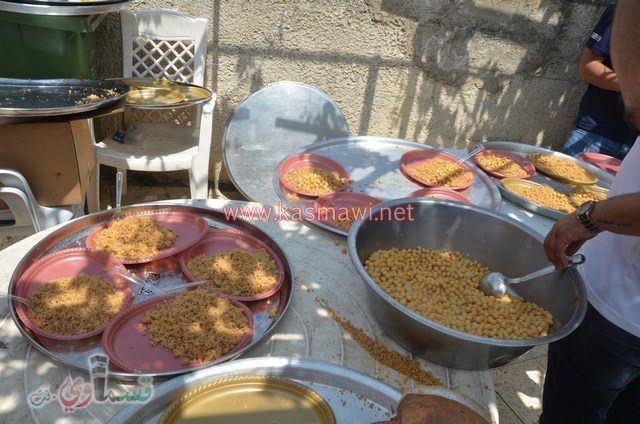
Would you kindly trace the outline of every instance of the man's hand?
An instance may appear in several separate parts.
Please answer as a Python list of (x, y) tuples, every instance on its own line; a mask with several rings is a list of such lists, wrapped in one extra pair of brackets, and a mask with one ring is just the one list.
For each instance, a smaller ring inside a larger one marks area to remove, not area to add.
[(590, 232), (579, 222), (574, 213), (572, 213), (559, 219), (549, 232), (544, 241), (544, 245), (545, 253), (549, 259), (558, 270), (568, 267), (567, 256), (575, 254), (586, 241), (595, 236)]

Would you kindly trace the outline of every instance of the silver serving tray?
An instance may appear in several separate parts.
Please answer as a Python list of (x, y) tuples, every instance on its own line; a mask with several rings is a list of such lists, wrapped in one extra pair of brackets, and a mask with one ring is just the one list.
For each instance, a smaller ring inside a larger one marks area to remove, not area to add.
[[(238, 219), (232, 222), (227, 222), (223, 212), (203, 207), (171, 205), (136, 205), (122, 208), (123, 215), (150, 210), (164, 210), (194, 213), (204, 218), (208, 222), (210, 227), (234, 229), (258, 238), (272, 249), (283, 263), (285, 278), (281, 289), (268, 299), (244, 303), (252, 310), (255, 326), (255, 332), (249, 344), (235, 354), (194, 368), (160, 373), (138, 374), (126, 372), (110, 366), (109, 375), (125, 380), (132, 380), (144, 376), (167, 378), (181, 374), (207, 368), (238, 357), (269, 336), (283, 317), (291, 302), (293, 291), (293, 281), (291, 267), (284, 252), (279, 245), (263, 232), (248, 222)], [(14, 293), (16, 285), (21, 275), (38, 259), (48, 254), (74, 247), (84, 247), (87, 235), (95, 228), (111, 219), (113, 212), (108, 210), (80, 218), (71, 222), (50, 234), (34, 246), (19, 263), (11, 278), (7, 293)], [(10, 301), (10, 313), (20, 332), (31, 345), (55, 361), (75, 369), (89, 371), (89, 357), (96, 354), (105, 354), (101, 344), (101, 335), (78, 341), (61, 341), (44, 338), (35, 334), (22, 323), (16, 313), (14, 303)], [(148, 281), (157, 279), (157, 287), (162, 288), (189, 281), (182, 271), (175, 255), (167, 258), (143, 264), (127, 265), (129, 270)], [(141, 291), (140, 287), (132, 286), (136, 296), (135, 303), (154, 297), (154, 293)]]
[(49, 16), (78, 16), (100, 14), (118, 11), (124, 8), (132, 0), (55, 0), (51, 1), (45, 0), (32, 0), (28, 1), (10, 0), (0, 1), (0, 11), (27, 14), (33, 14)]
[[(118, 412), (107, 422), (111, 424), (146, 423), (157, 423), (171, 403), (189, 391), (199, 386), (223, 377), (242, 375), (265, 375), (294, 380), (310, 388), (323, 397), (333, 410), (337, 423), (371, 423), (392, 418), (396, 412), (396, 407), (402, 396), (401, 392), (379, 380), (351, 369), (327, 362), (307, 359), (276, 357), (255, 358), (241, 359), (204, 370), (177, 377), (156, 387), (151, 400), (143, 404), (131, 404)], [(460, 402), (484, 416), (478, 405), (452, 391), (442, 388), (428, 387), (421, 392), (444, 397)]]
[(224, 165), (234, 186), (249, 200), (270, 205), (277, 205), (278, 197), (269, 184), (274, 168), (288, 154), (311, 143), (348, 136), (349, 131), (346, 119), (339, 107), (329, 95), (315, 87), (297, 82), (281, 81), (268, 86), (252, 94), (241, 102), (228, 120), (222, 143)]
[(108, 422), (109, 424), (158, 423), (171, 403), (194, 388), (222, 377), (242, 375), (265, 375), (294, 380), (316, 391), (330, 406), (334, 413), (337, 423), (370, 423), (391, 418), (395, 413), (395, 408), (402, 395), (398, 390), (374, 378), (354, 370), (327, 362), (305, 359), (278, 357), (263, 357), (242, 359), (205, 370), (178, 377), (155, 387), (151, 400), (143, 404), (132, 404), (120, 410)]
[[(129, 86), (118, 81), (112, 80), (68, 79), (22, 79), (0, 78), (0, 117), (15, 118), (38, 118), (65, 115), (74, 115), (106, 108), (124, 101), (129, 91)], [(101, 96), (100, 100), (83, 103), (84, 98), (92, 93)]]
[[(548, 154), (568, 160), (577, 164), (586, 169), (599, 179), (594, 185), (608, 189), (613, 180), (613, 176), (605, 171), (593, 165), (571, 156), (546, 148), (524, 144), (516, 142), (500, 141), (489, 141), (487, 142), (479, 143), (469, 148), (469, 152), (481, 146), (486, 150), (498, 150), (507, 151), (520, 154), (524, 157), (529, 154), (534, 153)], [(560, 219), (567, 214), (556, 210), (543, 207), (513, 193), (502, 186), (497, 178), (489, 176), (495, 183), (502, 195), (502, 197), (519, 206), (530, 211), (554, 220)], [(570, 190), (576, 187), (575, 185), (566, 184), (543, 174), (537, 171), (528, 180), (547, 185), (564, 194), (569, 194)]]
[[(400, 170), (400, 160), (403, 154), (414, 149), (433, 150), (449, 153), (445, 150), (402, 139), (367, 136), (358, 136), (335, 139), (311, 144), (291, 153), (287, 158), (295, 154), (310, 153), (328, 157), (340, 163), (348, 172), (353, 181), (350, 185), (349, 191), (366, 194), (385, 201), (402, 198), (415, 191), (426, 187), (404, 176)], [(501, 193), (491, 179), (483, 171), (470, 161), (465, 161), (475, 176), (472, 185), (467, 189), (459, 191), (475, 205), (498, 211), (501, 205)], [(273, 183), (275, 191), (282, 203), (290, 209), (311, 207), (316, 199), (299, 196), (299, 201), (291, 201), (286, 194), (286, 188), (280, 183), (277, 165), (273, 172)], [(346, 236), (347, 232), (314, 220), (313, 224), (337, 234)]]

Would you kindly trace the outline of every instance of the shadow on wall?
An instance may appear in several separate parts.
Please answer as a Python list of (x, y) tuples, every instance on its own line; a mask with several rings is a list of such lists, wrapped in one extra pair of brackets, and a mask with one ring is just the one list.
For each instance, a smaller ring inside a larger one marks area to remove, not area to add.
[[(465, 140), (512, 140), (558, 148), (562, 145), (577, 108), (584, 85), (576, 82), (578, 61), (588, 32), (610, 1), (587, 0), (583, 1), (534, 0), (527, 2), (497, 2), (474, 0), (449, 1), (443, 0), (434, 2), (433, 13), (424, 15), (424, 3), (420, 0), (382, 0), (381, 9), (388, 13), (416, 20), (418, 24), (413, 40), (413, 62), (419, 70), (406, 81), (406, 87), (399, 101), (398, 117), (402, 120), (398, 137), (418, 140), (421, 126), (427, 127), (442, 147), (467, 148)], [(417, 113), (421, 121), (412, 133), (408, 133), (408, 119), (417, 104), (420, 109)], [(461, 119), (457, 108), (451, 109), (450, 104), (464, 104), (464, 114), (473, 119)], [(457, 128), (453, 143), (442, 138), (451, 132), (438, 128)], [(411, 102), (415, 96), (426, 101)], [(449, 98), (447, 105), (439, 100)], [(429, 82), (424, 83), (423, 72)], [(513, 134), (516, 127), (521, 133)]]
[[(163, 6), (210, 18), (210, 38), (207, 82), (215, 91), (235, 89), (252, 93), (277, 80), (298, 80), (321, 88), (330, 84), (333, 78), (345, 78), (349, 75), (318, 75), (317, 79), (296, 79), (296, 72), (308, 65), (326, 73), (336, 69), (358, 69), (357, 88), (362, 95), (361, 105), (352, 97), (346, 100), (338, 98), (349, 93), (329, 94), (341, 104), (351, 102), (343, 112), (348, 115), (352, 135), (377, 135), (410, 139), (441, 147), (463, 148), (482, 140), (511, 140), (557, 148), (564, 142), (584, 88), (577, 76), (577, 66), (586, 37), (609, 0), (530, 0), (526, 1), (464, 0), (369, 0), (339, 7), (358, 9), (362, 24), (399, 25), (406, 28), (406, 40), (399, 40), (409, 52), (392, 56), (374, 51), (352, 52), (297, 48), (279, 45), (287, 31), (305, 31), (288, 21), (272, 21), (273, 33), (268, 45), (236, 44), (220, 38), (222, 7), (229, 10), (231, 5), (215, 0), (203, 8), (204, 1), (182, 6), (172, 1)], [(220, 93), (214, 125), (214, 145), (220, 145), (223, 128), (239, 102), (237, 93)], [(238, 57), (233, 72), (242, 86), (224, 87), (230, 81), (220, 81), (224, 74), (220, 68), (220, 58), (224, 57)], [(119, 75), (121, 67), (119, 55), (99, 55), (101, 70), (109, 76)], [(336, 5), (331, 2), (304, 2), (291, 6), (293, 17), (299, 7), (309, 15), (316, 8), (325, 13)], [(278, 79), (264, 67), (265, 59), (271, 62), (295, 63), (293, 74), (284, 66)], [(402, 79), (391, 91), (384, 85), (390, 69)], [(257, 31), (262, 27), (245, 24), (246, 32)], [(117, 14), (104, 27), (119, 25)], [(277, 9), (290, 6), (274, 5)]]

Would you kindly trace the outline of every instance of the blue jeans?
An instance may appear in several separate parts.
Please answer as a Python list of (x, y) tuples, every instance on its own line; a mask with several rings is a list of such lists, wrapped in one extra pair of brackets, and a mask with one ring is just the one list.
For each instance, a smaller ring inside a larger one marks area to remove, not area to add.
[(630, 150), (631, 145), (620, 143), (602, 136), (579, 129), (573, 126), (565, 145), (563, 146), (562, 153), (575, 157), (584, 152), (593, 152), (600, 153), (615, 157), (622, 160)]
[(589, 305), (585, 318), (578, 328), (568, 336), (549, 345), (547, 370), (543, 393), (543, 410), (539, 424), (605, 424), (640, 423), (640, 339), (612, 324)]

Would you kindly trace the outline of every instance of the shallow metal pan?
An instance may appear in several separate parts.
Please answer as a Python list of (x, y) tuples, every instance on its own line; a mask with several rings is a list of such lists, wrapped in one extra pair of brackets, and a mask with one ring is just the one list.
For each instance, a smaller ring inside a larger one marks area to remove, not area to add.
[(45, 0), (31, 0), (27, 1), (11, 0), (0, 1), (0, 10), (8, 12), (27, 14), (34, 14), (48, 16), (79, 16), (100, 14), (118, 11), (124, 8), (132, 0), (55, 0), (51, 1)]

